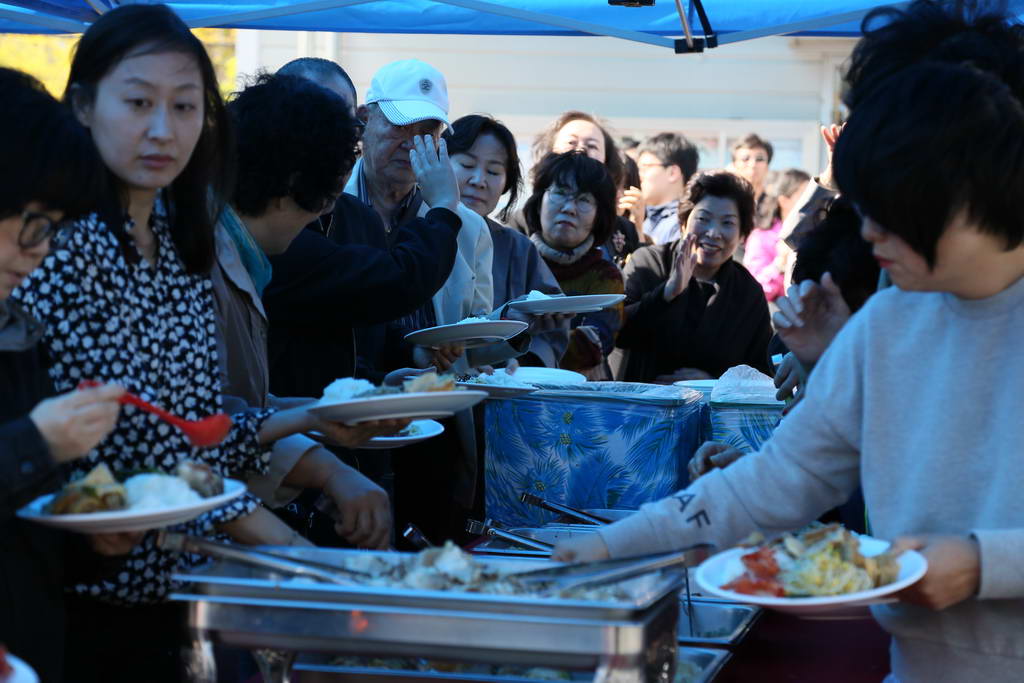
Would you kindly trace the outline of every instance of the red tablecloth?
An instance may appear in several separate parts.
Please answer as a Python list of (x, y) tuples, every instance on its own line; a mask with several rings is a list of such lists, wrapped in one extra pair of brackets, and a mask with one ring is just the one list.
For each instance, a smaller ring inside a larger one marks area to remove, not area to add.
[(792, 683), (796, 682), (819, 683), (880, 683), (889, 672), (889, 635), (871, 618), (837, 621), (809, 620), (767, 611), (753, 627), (716, 679), (714, 683)]

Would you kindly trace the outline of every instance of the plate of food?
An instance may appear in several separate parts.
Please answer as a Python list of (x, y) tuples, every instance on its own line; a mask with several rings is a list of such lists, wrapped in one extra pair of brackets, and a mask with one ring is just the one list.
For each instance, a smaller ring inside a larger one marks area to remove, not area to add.
[(419, 330), (406, 335), (406, 340), (419, 346), (434, 348), (447, 344), (460, 344), (467, 348), (481, 347), (511, 339), (528, 328), (527, 323), (513, 320), (492, 320), (485, 318), (475, 318), (471, 317), (454, 324), (443, 325)]
[(708, 595), (804, 616), (814, 616), (891, 601), (891, 596), (921, 579), (927, 571), (927, 561), (919, 552), (905, 551), (897, 556), (889, 551), (890, 544), (883, 540), (855, 534), (837, 524), (812, 526), (796, 534), (788, 534), (752, 547), (738, 547), (712, 556), (697, 568), (695, 579), (701, 590)]
[(374, 438), (360, 448), (360, 450), (379, 450), (400, 448), (418, 443), (437, 436), (444, 432), (444, 426), (440, 423), (433, 420), (418, 420), (413, 422), (401, 432), (394, 436), (383, 436)]
[(151, 470), (116, 475), (104, 464), (98, 465), (84, 477), (66, 484), (61, 491), (38, 498), (17, 512), (18, 516), (29, 521), (81, 533), (108, 533), (150, 530), (186, 522), (209, 510), (219, 507), (244, 494), (246, 490), (244, 483), (231, 479), (224, 479), (205, 464), (192, 461), (182, 461), (172, 475)]
[(457, 388), (453, 375), (439, 376), (433, 371), (408, 380), (400, 387), (378, 387), (368, 381), (351, 377), (337, 380), (327, 387), (321, 399), (306, 410), (323, 419), (352, 425), (367, 421), (404, 418), (423, 419), (434, 419), (449, 417), (459, 411), (469, 408), (488, 397), (484, 391), (465, 391)]
[(0, 683), (39, 683), (39, 678), (31, 666), (19, 658), (7, 652), (6, 648), (0, 644)]
[(582, 384), (587, 382), (586, 376), (577, 372), (558, 368), (536, 367), (520, 367), (515, 374), (516, 381), (533, 385), (543, 384), (556, 385)]
[(548, 295), (533, 289), (525, 298), (507, 303), (509, 307), (523, 313), (535, 315), (552, 314), (574, 314), (596, 312), (615, 305), (625, 299), (625, 294), (608, 294), (568, 296), (564, 295)]
[(493, 374), (482, 374), (462, 382), (457, 382), (457, 386), (471, 390), (481, 390), (487, 392), (490, 398), (510, 398), (525, 395), (537, 391), (537, 386), (521, 381), (518, 376), (518, 372), (510, 374), (504, 369), (496, 369)]

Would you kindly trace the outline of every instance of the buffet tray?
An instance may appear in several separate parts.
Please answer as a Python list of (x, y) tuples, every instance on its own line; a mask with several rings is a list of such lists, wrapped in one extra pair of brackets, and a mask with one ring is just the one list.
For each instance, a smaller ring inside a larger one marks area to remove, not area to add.
[[(321, 655), (305, 655), (296, 662), (293, 670), (302, 672), (301, 683), (431, 683), (439, 681), (473, 681), (481, 683), (535, 683), (540, 679), (511, 675), (497, 675), (484, 672), (485, 666), (463, 672), (421, 671), (363, 665), (344, 665), (330, 664), (332, 657)], [(731, 655), (727, 651), (693, 647), (683, 647), (678, 650), (676, 683), (709, 683), (720, 671)], [(595, 671), (569, 671), (570, 681), (587, 682), (595, 680)]]
[[(658, 572), (621, 582), (619, 586), (630, 594), (631, 598), (606, 601), (541, 597), (367, 586), (354, 583), (350, 586), (320, 583), (311, 580), (287, 578), (273, 571), (225, 560), (218, 560), (189, 574), (175, 575), (176, 580), (192, 583), (200, 593), (208, 596), (354, 604), (365, 604), (370, 606), (492, 612), (510, 615), (538, 616), (581, 619), (622, 620), (644, 611), (681, 586), (684, 580), (682, 569)], [(278, 555), (339, 567), (349, 558), (373, 556), (396, 562), (414, 555), (407, 553), (320, 548), (264, 547)], [(502, 572), (524, 572), (558, 565), (548, 559), (532, 558), (496, 558), (476, 557), (477, 562)]]
[(678, 641), (682, 644), (691, 644), (715, 647), (734, 647), (744, 638), (761, 614), (760, 608), (732, 603), (694, 599), (692, 605), (694, 632), (690, 635), (690, 613), (685, 608), (681, 610), (678, 631)]
[[(701, 558), (696, 554), (689, 568), (691, 592), (693, 596), (694, 635), (690, 635), (689, 613), (685, 608), (685, 599), (681, 603), (681, 612), (679, 626), (679, 642), (718, 647), (736, 645), (746, 634), (761, 612), (759, 608), (701, 595), (693, 578), (693, 572)], [(581, 536), (595, 533), (598, 527), (591, 525), (559, 525), (555, 524), (539, 528), (516, 528), (509, 531), (529, 538), (553, 544)], [(522, 557), (544, 557), (546, 552), (514, 548), (512, 543), (499, 538), (492, 538), (475, 547), (473, 553), (500, 555), (504, 553), (521, 553)]]
[[(680, 571), (668, 571), (623, 582), (634, 596), (631, 600), (605, 602), (466, 593), (327, 584), (287, 579), (268, 570), (219, 561), (174, 579), (191, 583), (170, 598), (190, 602), (190, 623), (196, 631), (226, 645), (254, 649), (266, 648), (300, 652), (326, 652), (394, 657), (422, 657), (503, 664), (593, 669), (609, 658), (646, 669), (674, 653), (678, 608), (678, 591), (684, 579)], [(366, 551), (313, 548), (273, 548), (277, 553), (339, 567), (345, 556)], [(524, 571), (552, 563), (516, 559), (476, 558), (481, 562), (501, 570)], [(401, 554), (378, 552), (370, 554), (397, 559)]]

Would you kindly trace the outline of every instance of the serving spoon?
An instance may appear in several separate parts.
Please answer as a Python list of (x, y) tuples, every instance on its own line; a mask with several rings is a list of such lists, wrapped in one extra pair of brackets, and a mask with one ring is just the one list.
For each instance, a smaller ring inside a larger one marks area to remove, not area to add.
[[(119, 398), (119, 403), (135, 406), (140, 409), (156, 415), (178, 429), (186, 436), (193, 446), (200, 447), (210, 447), (221, 443), (230, 431), (232, 424), (231, 418), (227, 414), (221, 413), (197, 420), (185, 420), (147, 402), (135, 395), (127, 391)], [(101, 383), (94, 380), (83, 380), (78, 385), (79, 389), (99, 387)]]

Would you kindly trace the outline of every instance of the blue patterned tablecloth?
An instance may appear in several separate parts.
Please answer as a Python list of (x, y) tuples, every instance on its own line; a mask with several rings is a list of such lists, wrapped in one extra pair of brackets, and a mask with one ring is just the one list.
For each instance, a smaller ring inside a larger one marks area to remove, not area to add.
[(781, 403), (772, 405), (760, 404), (714, 403), (710, 403), (711, 440), (728, 444), (745, 453), (750, 453), (759, 450), (764, 442), (768, 440), (780, 422), (785, 404)]
[(524, 491), (549, 500), (579, 508), (636, 509), (642, 504), (665, 497), (688, 484), (687, 463), (706, 436), (707, 408), (699, 393), (678, 387), (612, 382), (593, 382), (582, 385), (549, 388), (521, 398), (487, 402), (485, 413), (486, 516), (505, 524), (517, 526), (538, 526), (553, 520), (555, 515), (518, 501)]

